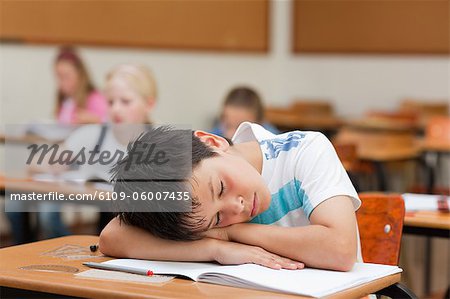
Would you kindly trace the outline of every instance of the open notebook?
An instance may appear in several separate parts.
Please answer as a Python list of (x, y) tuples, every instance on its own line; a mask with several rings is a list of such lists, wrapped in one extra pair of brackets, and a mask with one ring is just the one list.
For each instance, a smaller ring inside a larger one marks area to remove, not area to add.
[(450, 206), (450, 196), (439, 195), (425, 194), (404, 193), (402, 196), (404, 200), (405, 206), (406, 211), (438, 211), (439, 207), (438, 203), (439, 199), (447, 201), (447, 206)]
[(399, 267), (364, 263), (356, 263), (352, 271), (346, 272), (331, 271), (314, 269), (290, 270), (275, 270), (253, 264), (247, 264), (232, 266), (225, 266), (209, 263), (173, 262), (155, 261), (151, 261), (128, 259), (118, 259), (105, 262), (107, 264), (124, 266), (142, 270), (151, 270), (156, 274), (184, 276), (196, 281), (245, 288), (287, 293), (315, 297), (323, 297), (393, 274), (403, 271)]

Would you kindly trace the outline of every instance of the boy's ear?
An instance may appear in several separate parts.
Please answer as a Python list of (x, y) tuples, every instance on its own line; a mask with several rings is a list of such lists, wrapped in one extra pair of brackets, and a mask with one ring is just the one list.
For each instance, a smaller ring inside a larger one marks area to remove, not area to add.
[(226, 151), (230, 146), (230, 145), (226, 139), (222, 137), (203, 131), (199, 130), (195, 130), (197, 131), (194, 131), (194, 135), (200, 139), (200, 140), (208, 146), (213, 148), (214, 149), (219, 149), (223, 151)]

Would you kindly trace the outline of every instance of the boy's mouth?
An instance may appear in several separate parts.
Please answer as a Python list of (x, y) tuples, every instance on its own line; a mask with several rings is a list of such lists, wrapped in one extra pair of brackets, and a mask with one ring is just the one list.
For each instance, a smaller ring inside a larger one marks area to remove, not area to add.
[(251, 217), (254, 217), (256, 215), (258, 206), (258, 198), (256, 193), (255, 191), (253, 202), (252, 204)]

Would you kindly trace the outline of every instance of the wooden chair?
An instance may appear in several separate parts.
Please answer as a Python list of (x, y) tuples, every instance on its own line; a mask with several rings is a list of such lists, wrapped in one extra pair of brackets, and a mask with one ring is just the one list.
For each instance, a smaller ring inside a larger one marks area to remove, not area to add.
[(333, 144), (337, 154), (340, 160), (348, 174), (356, 190), (359, 192), (360, 188), (359, 175), (364, 173), (368, 171), (373, 173), (373, 169), (367, 169), (362, 162), (358, 159), (357, 152), (357, 145), (354, 143), (340, 143), (338, 144)]
[(342, 164), (347, 172), (352, 172), (356, 170), (358, 166), (357, 145), (354, 143), (349, 143), (344, 143), (334, 144), (334, 147)]
[(431, 117), (429, 121), (426, 128), (425, 135), (426, 140), (429, 141), (450, 144), (450, 117), (440, 116), (435, 117)]
[(401, 196), (396, 194), (388, 195), (381, 193), (360, 193), (360, 198), (362, 202), (360, 209), (356, 213), (360, 232), (362, 255), (365, 262), (381, 264), (396, 265), (398, 264), (402, 233), (403, 223), (405, 212), (404, 202)]
[[(362, 254), (364, 262), (390, 265), (397, 265), (399, 258), (405, 209), (403, 198), (397, 194), (369, 193), (360, 193), (359, 196), (362, 202), (360, 209), (356, 212), (360, 237)], [(404, 285), (398, 283), (375, 293), (378, 295), (384, 295), (393, 298), (418, 298), (415, 294)]]

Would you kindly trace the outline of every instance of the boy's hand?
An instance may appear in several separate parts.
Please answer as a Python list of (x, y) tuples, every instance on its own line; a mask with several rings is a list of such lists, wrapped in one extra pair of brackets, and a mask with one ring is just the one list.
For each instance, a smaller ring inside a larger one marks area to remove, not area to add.
[(276, 255), (256, 246), (252, 246), (238, 243), (218, 240), (218, 243), (216, 247), (216, 252), (214, 256), (215, 260), (221, 264), (242, 264), (251, 263), (256, 264), (270, 268), (279, 270), (280, 269), (290, 269), (292, 270), (304, 268), (304, 264), (293, 260)]

